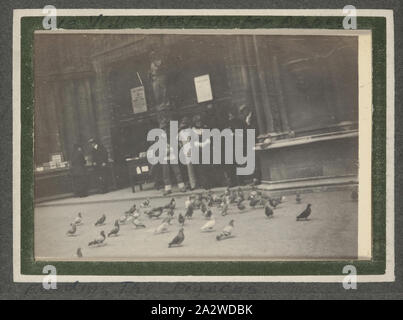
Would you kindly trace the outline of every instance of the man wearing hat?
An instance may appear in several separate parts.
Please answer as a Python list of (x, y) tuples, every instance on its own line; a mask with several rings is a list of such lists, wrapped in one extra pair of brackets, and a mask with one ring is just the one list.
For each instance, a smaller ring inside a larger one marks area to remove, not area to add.
[(92, 137), (89, 141), (91, 148), (92, 159), (92, 163), (97, 180), (98, 187), (99, 193), (108, 193), (108, 166), (107, 168), (108, 160), (108, 153), (104, 146)]

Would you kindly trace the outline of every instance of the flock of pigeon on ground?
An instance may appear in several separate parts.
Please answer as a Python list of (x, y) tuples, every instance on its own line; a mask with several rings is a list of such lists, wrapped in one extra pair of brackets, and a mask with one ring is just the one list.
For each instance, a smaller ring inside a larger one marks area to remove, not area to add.
[[(185, 238), (184, 231), (185, 220), (191, 220), (195, 210), (200, 210), (207, 221), (200, 229), (201, 232), (213, 232), (216, 222), (211, 208), (216, 207), (222, 216), (226, 216), (230, 206), (234, 206), (241, 212), (246, 209), (245, 201), (249, 203), (249, 207), (254, 208), (260, 207), (264, 209), (265, 218), (272, 218), (274, 214), (274, 210), (285, 200), (284, 196), (274, 198), (269, 196), (265, 193), (253, 188), (247, 197), (245, 191), (240, 188), (234, 190), (227, 188), (223, 194), (219, 195), (210, 191), (203, 193), (189, 196), (185, 202), (185, 214), (179, 213), (177, 217), (175, 215), (176, 199), (172, 198), (169, 203), (163, 206), (156, 207), (152, 207), (149, 199), (143, 201), (139, 207), (135, 204), (118, 219), (115, 220), (113, 228), (106, 234), (104, 230), (101, 231), (98, 237), (88, 243), (88, 247), (97, 247), (105, 245), (105, 241), (107, 237), (118, 236), (120, 229), (120, 225), (131, 223), (138, 229), (147, 227), (140, 218), (145, 215), (150, 219), (162, 219), (161, 223), (154, 231), (155, 235), (167, 232), (173, 220), (177, 219), (180, 228), (176, 236), (168, 243), (168, 247), (181, 246)], [(216, 235), (216, 240), (219, 241), (233, 237), (233, 230), (236, 222), (232, 218), (220, 233)], [(81, 213), (77, 213), (79, 214), (71, 224), (71, 228), (66, 233), (67, 236), (75, 236), (79, 226), (83, 224), (83, 218)], [(308, 203), (304, 211), (296, 217), (296, 221), (307, 221), (311, 213), (311, 204)], [(105, 226), (106, 216), (104, 213), (95, 223), (96, 227)], [(358, 195), (357, 191), (353, 191), (350, 197), (354, 200), (358, 200)], [(298, 192), (295, 199), (296, 203), (301, 204), (302, 198)], [(79, 258), (83, 256), (81, 248), (78, 248), (76, 253)]]

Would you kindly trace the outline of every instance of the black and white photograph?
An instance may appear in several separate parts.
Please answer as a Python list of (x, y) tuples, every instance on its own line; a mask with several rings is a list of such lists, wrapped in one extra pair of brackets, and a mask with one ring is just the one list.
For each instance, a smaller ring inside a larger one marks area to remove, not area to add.
[(367, 260), (371, 258), (370, 203), (359, 201), (370, 193), (370, 177), (359, 171), (370, 168), (370, 149), (371, 140), (360, 136), (370, 125), (371, 106), (359, 91), (370, 89), (365, 77), (370, 73), (370, 46), (365, 46), (369, 34), (338, 31), (276, 32), (232, 32), (216, 30), (191, 31), (169, 30), (110, 32), (81, 30), (77, 31), (37, 31), (34, 35), (34, 259), (68, 261), (295, 260)]

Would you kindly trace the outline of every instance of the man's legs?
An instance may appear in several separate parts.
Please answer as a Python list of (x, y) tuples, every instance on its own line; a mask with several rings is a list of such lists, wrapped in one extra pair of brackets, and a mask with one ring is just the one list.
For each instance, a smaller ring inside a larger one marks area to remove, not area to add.
[(180, 168), (178, 164), (171, 164), (170, 166), (177, 182), (178, 188), (182, 191), (186, 191), (185, 185), (183, 181), (182, 174), (181, 176)]

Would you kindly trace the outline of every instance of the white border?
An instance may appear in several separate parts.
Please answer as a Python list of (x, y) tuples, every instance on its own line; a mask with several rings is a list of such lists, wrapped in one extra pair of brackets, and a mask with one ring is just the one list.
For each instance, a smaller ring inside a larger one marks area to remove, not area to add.
[[(386, 17), (387, 47), (387, 132), (386, 195), (387, 199), (386, 204), (386, 271), (384, 275), (358, 275), (358, 282), (389, 282), (395, 280), (394, 271), (395, 266), (394, 259), (394, 55), (393, 10), (357, 10), (357, 16)], [(13, 227), (13, 274), (15, 282), (43, 282), (43, 275), (24, 275), (20, 273), (21, 264), (20, 247), (20, 226), (21, 220), (20, 191), (21, 183), (20, 179), (21, 133), (20, 117), (21, 113), (20, 88), (21, 75), (20, 56), (20, 21), (22, 17), (31, 16), (43, 16), (42, 9), (18, 9), (14, 11), (13, 24)], [(331, 9), (321, 10), (317, 9), (277, 10), (205, 10), (169, 9), (165, 10), (153, 9), (57, 9), (57, 16), (92, 16), (102, 14), (106, 16), (141, 16), (145, 15), (158, 16), (187, 15), (200, 16), (235, 15), (268, 16), (272, 15), (283, 16), (337, 16), (344, 17), (343, 10)], [(340, 276), (58, 276), (58, 282), (121, 282), (125, 281), (142, 282), (177, 282), (181, 281), (214, 282), (342, 282), (345, 276), (341, 274)]]

